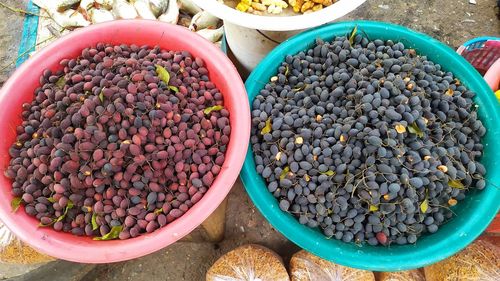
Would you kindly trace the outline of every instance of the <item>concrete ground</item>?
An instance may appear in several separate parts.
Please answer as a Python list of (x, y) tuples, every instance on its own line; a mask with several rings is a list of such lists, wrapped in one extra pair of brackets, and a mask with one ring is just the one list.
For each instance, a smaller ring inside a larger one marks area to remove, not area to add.
[[(14, 70), (14, 64), (10, 64), (17, 59), (18, 48), (21, 38), (24, 16), (20, 14), (15, 13), (0, 6), (0, 87)], [(13, 0), (2, 0), (1, 2), (9, 6), (23, 9), (28, 1), (26, 0), (19, 1)]]
[[(42, 266), (37, 269), (0, 265), (0, 279), (12, 277), (8, 280), (79, 280), (83, 281), (134, 280), (204, 280), (205, 272), (216, 259), (233, 248), (246, 243), (258, 243), (273, 249), (287, 261), (298, 248), (270, 226), (254, 206), (246, 194), (239, 180), (233, 188), (229, 196), (229, 203), (226, 218), (226, 239), (216, 244), (204, 242), (202, 229), (195, 230), (190, 237), (153, 254), (131, 261), (113, 264), (93, 266), (58, 261)], [(463, 42), (478, 36), (500, 36), (500, 22), (497, 18), (496, 0), (483, 0), (474, 5), (467, 0), (368, 0), (365, 4), (341, 20), (363, 19), (387, 21), (403, 25), (428, 34), (456, 49)], [(0, 86), (8, 77), (15, 68), (3, 67), (17, 58), (18, 45), (21, 37), (23, 17), (0, 6)], [(27, 1), (0, 0), (1, 2), (14, 7), (22, 8)]]

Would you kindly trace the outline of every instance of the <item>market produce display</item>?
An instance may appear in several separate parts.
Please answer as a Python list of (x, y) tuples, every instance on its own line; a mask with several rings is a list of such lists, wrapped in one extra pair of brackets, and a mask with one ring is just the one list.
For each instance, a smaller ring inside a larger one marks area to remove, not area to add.
[(360, 270), (342, 266), (320, 258), (304, 250), (301, 250), (293, 255), (290, 261), (290, 273), (292, 281), (315, 281), (319, 280), (346, 281), (375, 281), (375, 275), (370, 271)]
[(477, 116), (477, 107), (472, 100), (475, 94), (462, 85), (453, 75), (401, 43), (363, 38), (355, 29), (346, 37), (338, 37), (329, 43), (318, 39), (314, 47), (295, 55), (288, 55), (276, 74), (253, 101), (251, 140), (257, 171), (266, 180), (268, 189), (278, 199), (280, 208), (296, 217), (299, 222), (312, 228), (320, 228), (326, 236), (349, 242), (389, 245), (415, 243), (421, 234), (437, 232), (440, 225), (453, 217), (452, 207), (465, 197), (469, 189), (482, 190), (485, 186), (485, 167), (478, 161), (484, 147), (480, 142), (486, 130)]
[[(26, 16), (17, 65), (52, 41), (76, 29), (94, 24), (85, 40), (61, 40), (23, 66), (4, 86), (4, 129), (8, 142), (4, 143), (4, 201), (0, 226), (0, 264), (42, 264), (56, 259), (41, 252), (66, 260), (104, 264), (140, 257), (172, 244), (201, 224), (211, 242), (223, 240), (227, 207), (227, 194), (244, 158), (245, 149), (227, 150), (230, 136), (244, 148), (250, 137), (252, 152), (247, 155), (241, 177), (250, 198), (268, 221), (293, 242), (304, 249), (292, 255), (287, 272), (283, 258), (270, 249), (254, 244), (243, 245), (223, 255), (209, 268), (196, 271), (208, 280), (298, 281), (339, 280), (393, 281), (500, 280), (500, 252), (497, 245), (478, 238), (498, 208), (493, 159), (498, 158), (498, 150), (491, 149), (498, 113), (480, 76), (453, 52), (424, 34), (382, 22), (354, 21), (311, 30), (283, 43), (264, 60), (245, 84), (251, 101), (251, 135), (248, 126), (247, 99), (235, 101), (245, 93), (236, 71), (224, 55), (196, 36), (189, 38), (192, 30), (222, 48), (223, 27), (222, 18), (233, 57), (245, 69), (253, 69), (260, 59), (293, 30), (303, 30), (342, 16), (365, 1), (344, 2), (334, 5), (338, 0), (83, 0), (31, 0), (24, 9), (1, 4), (8, 11)], [(252, 217), (248, 224), (236, 224), (236, 232), (250, 239), (248, 229), (261, 224)], [(102, 32), (109, 20), (113, 38)], [(288, 252), (287, 244), (274, 245), (274, 249)], [(255, 41), (270, 48), (255, 51)], [(50, 56), (56, 48), (69, 55)], [(18, 87), (19, 97), (7, 99)], [(377, 5), (381, 9), (390, 9), (390, 5)], [(39, 82), (19, 83), (34, 78)], [(213, 57), (200, 56), (208, 51)], [(194, 2), (212, 12), (203, 11)], [(236, 118), (234, 112), (244, 112)]]
[(329, 6), (336, 2), (338, 0), (224, 0), (224, 3), (234, 7), (239, 11), (251, 13), (259, 15), (269, 15), (292, 14), (298, 13), (303, 14), (314, 12)]
[(40, 78), (40, 87), (35, 90), (33, 102), (23, 104), (22, 123), (15, 129), (18, 137), (8, 152), (12, 158), (4, 175), (13, 180), (12, 193), (15, 197), (12, 204), (14, 211), (22, 204), (27, 214), (36, 217), (40, 222), (39, 226), (80, 235), (94, 236), (95, 240), (125, 239), (151, 232), (179, 218), (201, 199), (221, 170), (230, 134), (229, 113), (224, 107), (222, 95), (208, 77), (208, 71), (203, 60), (185, 51), (168, 51), (155, 47), (128, 45), (112, 45), (101, 43), (83, 50), (78, 58), (63, 59), (60, 63), (63, 69), (55, 72), (46, 69)]
[(447, 259), (432, 265), (424, 268), (425, 274), (426, 281), (466, 281), (489, 281), (500, 280), (500, 248), (489, 242), (482, 240), (477, 240), (462, 251)]
[(45, 26), (50, 26), (47, 31), (44, 26), (41, 31), (49, 34), (43, 34), (45, 38), (51, 34), (58, 36), (66, 31), (76, 28), (118, 19), (134, 19), (139, 18), (153, 20), (157, 20), (187, 27), (198, 34), (215, 43), (219, 44), (223, 34), (222, 21), (207, 12), (202, 10), (190, 0), (78, 0), (33, 0), (34, 3), (41, 8), (47, 14), (47, 18), (42, 17)]
[(207, 272), (206, 277), (206, 281), (218, 281), (222, 280), (245, 281), (255, 280), (268, 281), (286, 281), (290, 280), (286, 269), (281, 258), (271, 250), (262, 246), (254, 244), (248, 244), (237, 248), (225, 254), (214, 263)]

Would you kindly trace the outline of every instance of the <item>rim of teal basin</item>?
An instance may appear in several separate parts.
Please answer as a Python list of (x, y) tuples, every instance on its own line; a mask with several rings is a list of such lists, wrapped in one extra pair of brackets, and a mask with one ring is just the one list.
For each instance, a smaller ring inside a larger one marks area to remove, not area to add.
[(280, 232), (290, 240), (302, 248), (320, 257), (345, 266), (374, 271), (396, 271), (422, 267), (442, 260), (456, 253), (468, 245), (484, 231), (500, 208), (500, 172), (494, 168), (500, 166), (500, 146), (494, 144), (500, 144), (500, 107), (490, 89), (476, 70), (464, 59), (455, 53), (455, 51), (429, 36), (401, 26), (382, 22), (364, 21), (351, 21), (326, 25), (299, 34), (285, 41), (272, 51), (257, 67), (246, 81), (246, 87), (251, 107), (256, 95), (276, 72), (278, 67), (287, 55), (295, 54), (313, 45), (316, 38), (329, 40), (336, 36), (346, 35), (357, 25), (359, 30), (371, 39), (381, 39), (404, 43), (406, 47), (414, 48), (418, 54), (425, 55), (434, 62), (440, 64), (445, 71), (451, 71), (470, 89), (476, 92), (475, 103), (479, 105), (478, 114), (488, 131), (483, 140), (485, 154), (481, 159), (487, 170), (487, 185), (483, 191), (470, 191), (467, 197), (452, 209), (457, 215), (433, 234), (424, 235), (413, 245), (392, 245), (388, 247), (363, 245), (359, 246), (353, 243), (346, 243), (333, 239), (328, 239), (318, 230), (301, 225), (293, 216), (280, 210), (277, 201), (267, 189), (263, 179), (255, 170), (252, 147), (249, 146), (241, 174), (241, 177), (247, 192), (256, 206), (266, 219)]

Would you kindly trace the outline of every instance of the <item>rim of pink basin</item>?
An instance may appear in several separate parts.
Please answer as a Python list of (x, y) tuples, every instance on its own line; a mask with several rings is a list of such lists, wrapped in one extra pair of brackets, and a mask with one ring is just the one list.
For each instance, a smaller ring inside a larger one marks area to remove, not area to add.
[(497, 59), (494, 64), (490, 67), (486, 73), (485, 72), (484, 78), (493, 91), (495, 91), (499, 90), (500, 78), (500, 59)]
[[(20, 239), (42, 253), (64, 260), (86, 263), (106, 263), (122, 261), (140, 257), (161, 249), (173, 243), (189, 233), (198, 226), (214, 211), (227, 195), (236, 179), (242, 166), (246, 154), (250, 132), (250, 114), (248, 101), (243, 83), (236, 69), (227, 57), (214, 45), (200, 36), (182, 27), (156, 21), (142, 20), (120, 20), (90, 26), (71, 32), (42, 49), (15, 71), (0, 91), (0, 171), (0, 219)], [(202, 199), (180, 218), (155, 232), (126, 240), (96, 241), (86, 237), (78, 237), (67, 233), (57, 232), (48, 228), (38, 228), (38, 220), (27, 215), (22, 207), (15, 213), (11, 213), (11, 181), (4, 176), (3, 172), (8, 165), (10, 159), (8, 149), (15, 139), (15, 127), (21, 123), (21, 103), (32, 100), (34, 91), (39, 85), (39, 78), (44, 68), (61, 69), (58, 62), (64, 58), (73, 58), (80, 54), (81, 50), (99, 42), (115, 44), (158, 45), (165, 50), (187, 50), (196, 57), (201, 57), (206, 63), (211, 81), (215, 83), (223, 95), (225, 107), (230, 111), (230, 122), (232, 130), (224, 164), (219, 175)]]

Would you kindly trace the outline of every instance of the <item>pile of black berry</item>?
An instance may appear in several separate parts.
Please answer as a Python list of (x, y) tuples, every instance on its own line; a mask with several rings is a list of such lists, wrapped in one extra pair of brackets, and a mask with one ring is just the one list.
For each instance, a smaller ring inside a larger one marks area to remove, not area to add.
[(415, 243), (422, 233), (435, 233), (439, 226), (451, 218), (453, 213), (449, 208), (465, 198), (467, 190), (472, 188), (481, 189), (485, 188), (485, 167), (477, 161), (482, 154), (483, 146), (480, 141), (486, 130), (477, 116), (477, 107), (472, 100), (474, 94), (449, 72), (400, 43), (378, 40), (370, 41), (359, 35), (350, 38), (337, 37), (331, 43), (318, 40), (313, 48), (286, 58), (270, 81), (253, 101), (251, 141), (255, 158), (257, 172), (265, 179), (269, 191), (278, 199), (280, 208), (294, 215), (301, 223), (313, 228), (319, 227), (326, 236), (349, 242), (388, 245), (392, 243), (402, 244)]
[(47, 69), (40, 78), (40, 88), (36, 89), (34, 101), (23, 105), (22, 124), (17, 127), (17, 139), (10, 149), (11, 161), (5, 175), (14, 180), (12, 192), (16, 198), (12, 203), (14, 208), (24, 204), (26, 213), (39, 219), (41, 227), (51, 227), (58, 231), (70, 232), (76, 235), (98, 236), (99, 240), (125, 239), (156, 230), (180, 217), (202, 198), (221, 170), (230, 133), (229, 112), (224, 108), (222, 95), (208, 77), (208, 72), (202, 59), (193, 57), (187, 52), (166, 51), (146, 46), (126, 45), (113, 46), (100, 43), (94, 48), (85, 48), (79, 58), (61, 60), (62, 70), (53, 73)]

